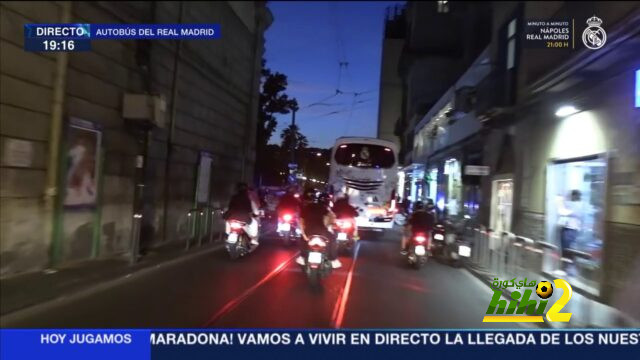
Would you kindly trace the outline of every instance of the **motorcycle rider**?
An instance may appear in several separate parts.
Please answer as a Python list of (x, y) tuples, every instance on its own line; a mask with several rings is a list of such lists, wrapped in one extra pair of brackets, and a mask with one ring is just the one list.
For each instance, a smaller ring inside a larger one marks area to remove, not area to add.
[(306, 260), (304, 256), (307, 252), (307, 243), (312, 235), (320, 235), (326, 238), (328, 242), (328, 257), (331, 262), (332, 269), (341, 267), (341, 263), (337, 258), (337, 251), (335, 237), (332, 227), (336, 219), (335, 215), (331, 210), (329, 206), (330, 198), (328, 194), (321, 194), (315, 202), (315, 191), (312, 189), (307, 189), (304, 195), (304, 204), (300, 216), (300, 226), (302, 234), (301, 245), (301, 255), (296, 260), (297, 264), (304, 265)]
[(282, 196), (276, 208), (278, 214), (284, 210), (290, 210), (295, 214), (299, 214), (301, 206), (299, 199), (295, 197), (296, 190), (293, 186), (288, 188), (286, 193)]
[[(354, 207), (350, 205), (349, 201), (349, 197), (347, 193), (343, 193), (342, 196), (337, 199), (332, 208), (333, 211), (338, 219), (348, 218), (349, 219), (355, 219), (358, 215), (358, 211)], [(353, 222), (354, 230), (353, 235), (355, 240), (359, 240), (357, 225), (355, 221)]]
[(401, 251), (402, 256), (407, 254), (407, 247), (410, 237), (417, 231), (428, 233), (432, 230), (435, 223), (435, 217), (432, 213), (427, 211), (422, 201), (416, 201), (414, 204), (413, 212), (405, 227), (405, 230), (402, 238)]
[(428, 198), (430, 199), (427, 199), (426, 210), (428, 212), (434, 215), (434, 223), (437, 223), (438, 221), (438, 213), (433, 200), (433, 199)]
[(247, 184), (241, 182), (236, 184), (236, 192), (230, 200), (227, 211), (224, 215), (226, 229), (226, 233), (229, 234), (231, 230), (229, 220), (235, 220), (243, 222), (246, 224), (243, 230), (249, 236), (252, 245), (256, 246), (259, 244), (258, 239), (258, 223), (257, 219), (259, 215), (259, 206), (252, 198)]

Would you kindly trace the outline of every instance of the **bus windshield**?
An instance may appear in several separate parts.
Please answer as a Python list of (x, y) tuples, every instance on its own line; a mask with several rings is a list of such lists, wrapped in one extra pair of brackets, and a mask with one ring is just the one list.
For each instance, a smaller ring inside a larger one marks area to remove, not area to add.
[(358, 167), (359, 168), (391, 168), (395, 163), (395, 157), (392, 149), (384, 146), (367, 144), (358, 144), (352, 143), (340, 145), (336, 150), (334, 158), (338, 165)]

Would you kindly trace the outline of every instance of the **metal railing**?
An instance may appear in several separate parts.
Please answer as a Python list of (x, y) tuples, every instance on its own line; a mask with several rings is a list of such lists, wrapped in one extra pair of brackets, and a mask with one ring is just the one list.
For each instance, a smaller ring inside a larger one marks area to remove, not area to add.
[(224, 231), (224, 221), (222, 218), (224, 211), (223, 209), (205, 206), (207, 207), (202, 207), (190, 209), (187, 214), (187, 228), (189, 232), (185, 239), (185, 250), (189, 249), (193, 246), (201, 246), (205, 243), (212, 243), (220, 240)]

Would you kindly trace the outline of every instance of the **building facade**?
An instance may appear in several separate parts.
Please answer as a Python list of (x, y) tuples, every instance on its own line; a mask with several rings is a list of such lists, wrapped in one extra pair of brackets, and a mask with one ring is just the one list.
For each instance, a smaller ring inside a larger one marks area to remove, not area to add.
[[(219, 207), (226, 203), (237, 181), (251, 179), (255, 153), (256, 115), (264, 32), (273, 19), (264, 2), (43, 2), (36, 4), (2, 1), (0, 47), (2, 53), (0, 111), (2, 152), (0, 196), (0, 253), (3, 276), (91, 259), (117, 256), (129, 251), (136, 236), (131, 226), (137, 218), (140, 223), (140, 244), (143, 249), (183, 239), (188, 230), (188, 214), (191, 209)], [(92, 51), (72, 53), (28, 53), (23, 50), (23, 25), (27, 23), (219, 23), (223, 35), (214, 41), (92, 41)], [(152, 123), (135, 121), (126, 114), (129, 101), (125, 94), (143, 95), (154, 103)]]
[[(541, 263), (535, 270), (548, 276), (567, 277), (573, 286), (610, 304), (615, 304), (634, 270), (640, 267), (640, 194), (640, 105), (636, 101), (640, 61), (637, 50), (640, 46), (640, 8), (637, 3), (594, 3), (552, 2), (541, 4), (526, 2), (496, 3), (493, 7), (493, 38), (487, 50), (458, 82), (468, 82), (470, 70), (482, 63), (489, 64), (472, 83), (458, 84), (441, 98), (416, 129), (414, 156), (427, 166), (439, 170), (434, 188), (443, 208), (459, 215), (476, 216), (477, 221), (495, 232), (514, 234), (532, 240), (542, 251)], [(526, 22), (531, 19), (551, 20), (570, 19), (575, 23), (575, 50), (543, 49), (528, 46), (524, 36)], [(601, 49), (591, 50), (582, 45), (582, 33), (595, 15), (607, 33), (607, 41)], [(459, 183), (458, 191), (451, 193), (452, 183)], [(443, 127), (437, 118), (442, 114), (446, 120)], [(459, 198), (451, 206), (452, 195)], [(462, 119), (473, 119), (464, 125)]]
[(491, 7), (490, 3), (438, 1), (434, 2), (411, 2), (407, 3), (405, 43), (399, 61), (398, 70), (403, 84), (402, 113), (396, 125), (396, 134), (400, 139), (400, 161), (406, 165), (411, 165), (415, 126), (440, 97), (456, 80), (486, 46), (491, 36)]
[(398, 64), (402, 50), (404, 46), (406, 27), (406, 8), (397, 6), (388, 8), (385, 19), (385, 28), (382, 49), (379, 101), (378, 122), (377, 137), (386, 140), (391, 141), (399, 146), (399, 139), (394, 130), (397, 121), (401, 114), (402, 98), (402, 80), (398, 73)]
[[(425, 115), (485, 48), (491, 37), (491, 4), (486, 2), (463, 2), (436, 1), (434, 2), (408, 2), (406, 11), (402, 14), (405, 18), (404, 44), (399, 58), (398, 71), (402, 87), (400, 115), (396, 122), (394, 131), (400, 142), (399, 160), (403, 167), (399, 194), (413, 202), (427, 193), (426, 185), (430, 175), (425, 169), (425, 164), (413, 159), (417, 124), (421, 122)], [(384, 82), (381, 86), (381, 95), (385, 90)], [(384, 113), (381, 107), (380, 114)]]

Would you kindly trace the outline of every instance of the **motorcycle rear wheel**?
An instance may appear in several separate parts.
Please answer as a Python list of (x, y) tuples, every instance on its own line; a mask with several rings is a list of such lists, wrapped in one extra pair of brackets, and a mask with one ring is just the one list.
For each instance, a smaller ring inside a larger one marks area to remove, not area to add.
[(312, 287), (315, 287), (319, 285), (320, 281), (320, 272), (318, 268), (313, 269), (308, 267), (307, 272), (307, 276), (310, 283)]
[(239, 258), (240, 256), (240, 254), (237, 245), (228, 249), (229, 255), (231, 259), (231, 260), (235, 260)]

